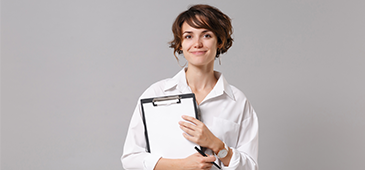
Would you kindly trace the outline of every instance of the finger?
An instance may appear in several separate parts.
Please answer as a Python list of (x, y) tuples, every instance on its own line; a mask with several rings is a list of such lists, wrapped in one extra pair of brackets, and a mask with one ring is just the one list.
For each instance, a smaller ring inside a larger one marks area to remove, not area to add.
[(214, 164), (211, 163), (207, 164), (206, 169), (206, 170), (210, 170), (213, 165)]
[(197, 143), (197, 141), (194, 137), (189, 135), (190, 134), (183, 133), (183, 136), (188, 140), (194, 143)]
[(206, 170), (210, 170), (213, 164), (211, 163), (205, 163), (202, 167), (202, 169)]
[(205, 162), (214, 162), (216, 159), (214, 156), (208, 155), (208, 157), (205, 157), (203, 158)]
[(194, 136), (195, 130), (188, 127), (182, 126), (180, 126), (180, 130), (181, 129), (188, 134), (192, 136)]
[(182, 116), (183, 119), (191, 122), (197, 125), (200, 124), (202, 124), (200, 123), (202, 122), (197, 119), (193, 117), (185, 115)]
[(188, 122), (183, 121), (179, 121), (179, 125), (182, 126), (183, 126), (192, 130), (195, 130), (196, 126), (196, 125), (193, 124)]
[(204, 169), (211, 169), (211, 168), (213, 165), (213, 161), (209, 162), (205, 162), (204, 165)]

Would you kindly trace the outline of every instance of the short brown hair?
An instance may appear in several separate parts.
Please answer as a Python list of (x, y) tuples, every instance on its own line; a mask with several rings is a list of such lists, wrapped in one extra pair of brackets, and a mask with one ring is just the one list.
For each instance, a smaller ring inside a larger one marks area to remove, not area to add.
[(217, 50), (216, 58), (220, 56), (218, 55), (225, 53), (232, 46), (233, 40), (231, 36), (233, 31), (232, 30), (231, 20), (228, 16), (223, 13), (218, 9), (212, 6), (199, 4), (197, 5), (191, 6), (188, 10), (183, 12), (179, 14), (172, 26), (172, 31), (174, 35), (174, 39), (170, 43), (169, 47), (174, 49), (174, 54), (177, 59), (176, 53), (181, 54), (182, 52), (181, 48), (182, 40), (182, 26), (185, 21), (192, 27), (197, 28), (202, 28), (207, 29), (211, 31), (216, 35), (219, 48)]

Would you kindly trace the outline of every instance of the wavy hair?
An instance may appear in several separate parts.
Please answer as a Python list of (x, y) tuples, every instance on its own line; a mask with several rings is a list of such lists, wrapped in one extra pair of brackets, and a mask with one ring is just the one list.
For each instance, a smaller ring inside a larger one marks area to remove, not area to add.
[(216, 58), (218, 58), (220, 54), (226, 53), (231, 46), (232, 46), (233, 40), (231, 36), (233, 32), (231, 23), (231, 19), (226, 15), (216, 8), (208, 5), (198, 4), (200, 5), (195, 5), (190, 7), (187, 11), (182, 12), (175, 20), (172, 26), (172, 31), (174, 36), (173, 40), (169, 42), (170, 46), (169, 47), (174, 49), (174, 57), (178, 60), (176, 53), (181, 54), (182, 50), (181, 51), (183, 37), (182, 36), (182, 26), (185, 21), (189, 25), (194, 28), (202, 29), (206, 29), (212, 31), (216, 35), (218, 43), (218, 47), (216, 55)]

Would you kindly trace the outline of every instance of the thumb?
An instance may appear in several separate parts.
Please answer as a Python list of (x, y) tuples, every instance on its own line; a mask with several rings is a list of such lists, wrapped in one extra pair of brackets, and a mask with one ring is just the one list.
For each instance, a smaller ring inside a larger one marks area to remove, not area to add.
[(206, 155), (209, 157), (205, 157), (205, 161), (208, 162), (214, 162), (216, 159), (216, 157), (211, 155)]

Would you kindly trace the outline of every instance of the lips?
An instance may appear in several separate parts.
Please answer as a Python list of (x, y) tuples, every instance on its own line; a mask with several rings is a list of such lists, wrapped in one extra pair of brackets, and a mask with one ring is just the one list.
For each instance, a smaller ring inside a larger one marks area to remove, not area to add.
[(191, 54), (198, 55), (202, 55), (206, 53), (206, 51), (194, 51), (190, 53), (193, 53)]

